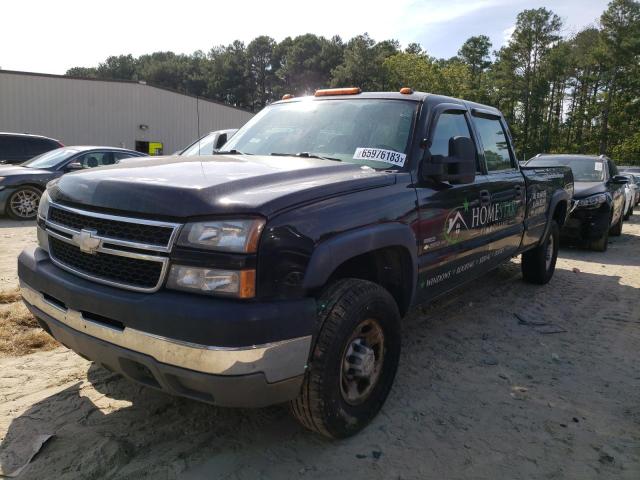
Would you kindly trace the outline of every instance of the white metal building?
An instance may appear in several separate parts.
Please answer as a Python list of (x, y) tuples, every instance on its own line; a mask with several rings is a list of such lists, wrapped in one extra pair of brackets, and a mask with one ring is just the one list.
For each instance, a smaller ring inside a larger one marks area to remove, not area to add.
[(253, 116), (251, 112), (219, 103), (136, 82), (83, 79), (54, 75), (0, 70), (0, 131), (40, 134), (57, 139), (66, 145), (104, 145), (122, 147), (155, 153), (169, 154), (184, 147), (201, 135), (214, 130), (240, 127)]

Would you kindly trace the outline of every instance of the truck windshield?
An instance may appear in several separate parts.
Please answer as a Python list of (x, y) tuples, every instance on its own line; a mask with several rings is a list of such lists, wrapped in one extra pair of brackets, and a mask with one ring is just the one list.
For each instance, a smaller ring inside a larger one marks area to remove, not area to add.
[(238, 151), (246, 154), (265, 155), (296, 155), (304, 157), (318, 157), (365, 165), (378, 169), (401, 168), (404, 164), (410, 141), (412, 128), (417, 107), (417, 102), (401, 100), (365, 99), (323, 100), (302, 99), (304, 100), (273, 105), (264, 109), (242, 128), (222, 147), (223, 151)]
[(604, 163), (602, 159), (574, 157), (545, 157), (532, 159), (525, 165), (528, 167), (540, 167), (563, 166), (570, 166), (575, 182), (598, 182), (604, 180)]

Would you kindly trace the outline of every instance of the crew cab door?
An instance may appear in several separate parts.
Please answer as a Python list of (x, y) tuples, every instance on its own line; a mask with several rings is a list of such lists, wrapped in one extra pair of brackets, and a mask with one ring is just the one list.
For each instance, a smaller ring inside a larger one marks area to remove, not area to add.
[(478, 138), (484, 163), (483, 168), (486, 172), (481, 192), (482, 206), (474, 209), (472, 217), (472, 228), (481, 230), (481, 234), (486, 240), (492, 257), (490, 262), (494, 265), (515, 254), (521, 245), (524, 230), (526, 186), (524, 177), (519, 170), (508, 129), (503, 119), (491, 112), (473, 108), (471, 117), (473, 126)]
[[(486, 251), (487, 243), (480, 230), (472, 227), (472, 209), (481, 203), (480, 193), (488, 189), (486, 177), (481, 170), (481, 157), (476, 148), (476, 168), (479, 174), (475, 182), (467, 184), (421, 180), (416, 183), (416, 189), (418, 208), (418, 227), (417, 231), (419, 275), (416, 295), (418, 302), (423, 302), (457, 286), (469, 278), (479, 275), (485, 267), (478, 261)], [(463, 105), (444, 104), (435, 107), (428, 130), (425, 135), (430, 141), (429, 151), (432, 158), (439, 156), (449, 156), (449, 139), (459, 136), (474, 139), (469, 112)]]

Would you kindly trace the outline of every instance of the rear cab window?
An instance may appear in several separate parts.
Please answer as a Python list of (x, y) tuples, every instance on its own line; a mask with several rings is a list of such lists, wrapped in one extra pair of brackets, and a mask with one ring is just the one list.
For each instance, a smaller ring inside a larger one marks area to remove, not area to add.
[(481, 140), (488, 172), (492, 172), (515, 169), (515, 162), (511, 150), (508, 137), (505, 129), (500, 118), (498, 117), (479, 115), (473, 115), (473, 123)]

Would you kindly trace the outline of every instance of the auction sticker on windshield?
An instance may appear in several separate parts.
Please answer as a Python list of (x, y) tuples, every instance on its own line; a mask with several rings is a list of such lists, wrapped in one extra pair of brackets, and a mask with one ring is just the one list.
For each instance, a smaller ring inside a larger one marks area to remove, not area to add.
[(384, 162), (401, 167), (404, 165), (406, 158), (406, 154), (390, 150), (374, 148), (357, 148), (353, 156), (353, 159), (360, 160), (371, 160)]

